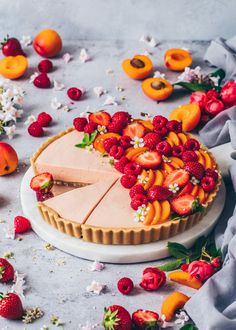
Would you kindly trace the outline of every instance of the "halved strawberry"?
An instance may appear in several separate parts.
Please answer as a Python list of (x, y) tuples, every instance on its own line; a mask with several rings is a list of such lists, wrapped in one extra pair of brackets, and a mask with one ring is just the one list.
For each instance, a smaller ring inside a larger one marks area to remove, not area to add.
[(169, 187), (169, 185), (178, 184), (178, 185), (180, 188), (186, 185), (189, 180), (189, 173), (186, 171), (182, 169), (177, 169), (169, 173), (168, 174), (165, 179), (163, 184), (165, 187)]
[(100, 111), (98, 112), (97, 112), (89, 114), (89, 121), (97, 124), (103, 126), (108, 126), (111, 120), (111, 118), (110, 114), (104, 111)]
[(161, 164), (162, 160), (162, 156), (156, 151), (147, 151), (143, 153), (135, 158), (135, 162), (142, 166), (143, 168), (148, 169), (154, 169), (158, 167)]
[(132, 314), (132, 320), (135, 326), (139, 329), (156, 329), (158, 326), (159, 315), (155, 312), (147, 310), (140, 309), (138, 310)]
[(193, 196), (189, 194), (185, 194), (185, 195), (178, 197), (177, 197), (171, 201), (171, 205), (173, 210), (180, 215), (187, 215), (193, 212), (195, 207), (196, 201), (196, 200)]
[(53, 185), (53, 177), (51, 173), (46, 172), (37, 175), (32, 178), (30, 184), (31, 189), (35, 191), (42, 191), (46, 192), (50, 191)]
[(189, 181), (178, 194), (177, 196), (182, 196), (186, 194), (190, 194), (191, 193), (194, 186), (192, 182)]
[(132, 140), (135, 137), (142, 138), (144, 136), (145, 132), (145, 127), (141, 124), (137, 122), (134, 122), (126, 126), (123, 130), (123, 135), (129, 136)]

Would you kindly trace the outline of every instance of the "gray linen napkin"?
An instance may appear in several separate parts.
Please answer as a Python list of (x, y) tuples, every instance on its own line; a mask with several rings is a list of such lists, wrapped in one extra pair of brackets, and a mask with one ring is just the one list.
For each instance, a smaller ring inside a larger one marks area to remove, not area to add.
[[(223, 220), (227, 223), (226, 230), (220, 223), (216, 229), (217, 237), (216, 243), (220, 243), (220, 247), (223, 253), (224, 259), (223, 268), (208, 280), (201, 289), (197, 291), (185, 306), (186, 310), (195, 323), (199, 330), (236, 330), (236, 207), (233, 215), (227, 222), (227, 218)], [(218, 115), (205, 126), (200, 132), (200, 138), (206, 145), (210, 147), (231, 141), (233, 148), (236, 148), (236, 108), (235, 106)], [(236, 36), (228, 41), (221, 39), (212, 42), (206, 53), (205, 58), (210, 64), (223, 68), (226, 72), (226, 79), (236, 79)], [(230, 169), (231, 177), (234, 189), (236, 193), (236, 163)], [(232, 200), (233, 204), (236, 201)]]

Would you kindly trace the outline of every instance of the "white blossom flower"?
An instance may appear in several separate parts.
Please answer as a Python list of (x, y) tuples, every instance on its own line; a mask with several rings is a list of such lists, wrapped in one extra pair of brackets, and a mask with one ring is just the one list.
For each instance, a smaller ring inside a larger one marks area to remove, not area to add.
[(91, 271), (99, 271), (99, 272), (103, 270), (105, 267), (106, 266), (102, 263), (99, 263), (101, 262), (95, 260), (92, 264), (90, 268)]
[(144, 142), (143, 138), (140, 138), (136, 136), (132, 139), (131, 144), (135, 147), (133, 148), (137, 148), (144, 147)]
[(98, 87), (94, 87), (93, 90), (96, 96), (99, 97), (107, 93), (107, 89), (106, 91), (102, 86), (96, 86)]
[(93, 293), (97, 295), (100, 295), (103, 290), (105, 289), (105, 285), (102, 284), (94, 280), (93, 280), (89, 286), (87, 286), (86, 291), (89, 292)]
[(175, 184), (170, 184), (168, 188), (172, 193), (176, 193), (180, 190), (180, 186), (179, 188), (178, 183), (173, 183)]
[(14, 125), (10, 126), (8, 126), (4, 127), (4, 130), (9, 139), (12, 139), (16, 132), (16, 126)]
[(111, 68), (107, 68), (109, 69), (106, 69), (106, 74), (113, 74), (114, 72), (115, 71)]
[(192, 176), (190, 180), (192, 184), (193, 183), (195, 185), (196, 185), (200, 182), (196, 177)]
[(51, 101), (51, 107), (53, 110), (57, 110), (61, 108), (62, 106), (62, 104), (58, 101), (56, 97), (54, 97)]
[(113, 105), (117, 106), (118, 104), (118, 103), (115, 98), (116, 97), (110, 96), (112, 95), (107, 95), (107, 97), (103, 104), (103, 106), (109, 105)]
[(65, 87), (65, 85), (58, 81), (54, 79), (53, 80), (54, 90), (59, 91), (63, 90)]
[(173, 322), (167, 322), (166, 320), (166, 316), (163, 314), (160, 319), (161, 322), (160, 327), (163, 328), (172, 328), (174, 324)]
[(25, 125), (29, 125), (34, 122), (36, 121), (36, 117), (34, 115), (30, 115), (30, 117), (29, 115), (24, 123)]
[(147, 35), (143, 35), (142, 37), (141, 35), (140, 41), (145, 43), (149, 46), (154, 48), (155, 47), (160, 43), (156, 41), (154, 37)]
[(172, 162), (171, 161), (169, 158), (163, 155), (162, 154), (162, 158), (163, 162), (168, 163)]
[(90, 56), (85, 48), (82, 48), (80, 53), (79, 58), (82, 63), (84, 63), (91, 60), (91, 56)]
[(134, 221), (137, 222), (142, 222), (144, 221), (148, 211), (149, 211), (150, 208), (148, 207), (144, 204), (140, 206), (139, 206), (137, 210), (134, 214)]
[(70, 62), (73, 58), (73, 56), (69, 53), (65, 53), (62, 57), (62, 58), (66, 64)]
[(217, 77), (209, 76), (210, 80), (215, 84), (213, 85), (218, 85), (220, 77), (218, 75)]
[(98, 132), (101, 134), (103, 134), (107, 132), (107, 130), (106, 126), (102, 125), (98, 125), (97, 128)]
[(137, 178), (139, 183), (144, 184), (148, 182), (149, 181), (149, 177), (141, 174), (140, 176), (139, 174)]
[(10, 226), (8, 223), (3, 229), (5, 233), (5, 237), (8, 239), (13, 239), (14, 241), (15, 237), (15, 231), (14, 226)]
[(185, 311), (180, 311), (180, 313), (176, 313), (175, 315), (177, 319), (176, 318), (175, 324), (182, 325), (184, 325), (188, 320), (189, 322), (189, 318)]
[(32, 44), (32, 40), (31, 36), (27, 35), (23, 35), (20, 41), (21, 45), (24, 47), (30, 46)]
[(26, 289), (25, 280), (25, 274), (21, 274), (16, 271), (14, 275), (14, 284), (11, 289), (11, 292), (15, 292), (17, 294), (22, 297), (24, 297), (24, 290)]
[(160, 72), (161, 71), (156, 70), (154, 73), (153, 77), (156, 78), (160, 78), (165, 79), (165, 74)]
[(181, 81), (190, 82), (195, 78), (197, 77), (200, 78), (201, 68), (202, 67), (198, 66), (193, 69), (189, 68), (191, 67), (186, 67), (183, 73), (179, 76), (178, 77), (178, 81)]
[(93, 144), (91, 144), (87, 146), (86, 145), (85, 150), (86, 150), (90, 152), (91, 152), (95, 150), (93, 146)]
[(63, 111), (68, 112), (72, 109), (67, 105), (63, 105), (62, 108)]

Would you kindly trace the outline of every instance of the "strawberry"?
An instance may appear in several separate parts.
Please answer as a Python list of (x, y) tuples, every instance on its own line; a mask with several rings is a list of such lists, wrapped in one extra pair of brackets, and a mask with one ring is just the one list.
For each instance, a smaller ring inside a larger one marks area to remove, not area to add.
[(22, 216), (16, 216), (14, 219), (14, 225), (15, 233), (20, 234), (24, 233), (32, 229), (30, 221), (26, 218)]
[(140, 165), (145, 168), (148, 169), (154, 169), (158, 167), (161, 164), (162, 160), (162, 156), (156, 151), (147, 151), (137, 157), (135, 161)]
[(48, 73), (52, 71), (53, 67), (53, 65), (52, 61), (51, 61), (47, 59), (40, 61), (38, 65), (38, 70), (42, 73)]
[(41, 125), (39, 126), (45, 127), (49, 126), (52, 120), (52, 118), (49, 114), (45, 112), (41, 112), (38, 116), (37, 118), (37, 122)]
[(28, 128), (28, 132), (31, 136), (36, 137), (42, 137), (44, 135), (44, 131), (41, 125), (36, 121), (32, 123), (31, 123)]
[(145, 194), (145, 190), (143, 186), (144, 185), (138, 184), (134, 186), (130, 189), (129, 194), (132, 199), (133, 197), (134, 199), (135, 195), (140, 194), (144, 195)]
[(51, 173), (46, 172), (37, 175), (32, 178), (30, 184), (31, 189), (35, 191), (39, 191), (41, 190), (45, 192), (46, 192), (50, 191), (53, 185), (53, 177)]
[(26, 56), (26, 55), (23, 51), (20, 43), (18, 39), (14, 38), (10, 38), (8, 37), (4, 39), (4, 40), (1, 44), (2, 48), (2, 52), (4, 56), (14, 56), (21, 55)]
[(168, 121), (168, 119), (163, 116), (159, 115), (157, 117), (156, 115), (153, 119), (153, 123), (154, 127), (165, 127), (167, 125)]
[(111, 119), (113, 123), (114, 122), (119, 122), (124, 128), (127, 125), (130, 120), (131, 117), (128, 112), (120, 111), (115, 113), (114, 113)]
[(51, 84), (51, 82), (47, 74), (45, 73), (40, 73), (33, 81), (33, 83), (36, 87), (41, 88), (50, 88)]
[(145, 127), (141, 124), (137, 122), (132, 122), (123, 129), (123, 135), (127, 135), (128, 136), (132, 139), (135, 137), (142, 138), (144, 136), (145, 132)]
[(90, 134), (94, 132), (96, 130), (97, 126), (97, 124), (93, 122), (89, 122), (89, 123), (85, 125), (84, 129), (84, 133)]
[(158, 329), (158, 325), (159, 315), (155, 312), (148, 310), (138, 309), (137, 311), (132, 314), (132, 318), (133, 324), (138, 328), (136, 329), (141, 329), (145, 330), (150, 329)]
[(190, 173), (190, 174), (196, 178), (196, 179), (201, 180), (204, 174), (205, 168), (204, 170), (204, 166), (198, 162), (187, 162), (185, 165), (184, 169)]
[(83, 93), (81, 90), (75, 87), (72, 87), (67, 90), (67, 94), (70, 99), (74, 101), (77, 101), (82, 97)]
[(161, 185), (153, 185), (152, 187), (148, 189), (147, 196), (147, 197), (150, 201), (154, 201), (156, 200), (161, 201), (166, 200), (172, 196), (172, 193), (168, 188), (160, 186)]
[(177, 169), (173, 171), (169, 173), (168, 173), (164, 181), (163, 186), (169, 188), (169, 186), (175, 184), (176, 182), (180, 188), (186, 185), (189, 180), (189, 175), (187, 171), (183, 169)]
[(201, 185), (205, 192), (210, 192), (214, 190), (216, 186), (216, 183), (213, 177), (208, 176), (204, 176), (201, 181)]
[(0, 283), (5, 283), (13, 280), (14, 276), (14, 269), (12, 265), (5, 259), (4, 258), (0, 258)]
[(75, 129), (80, 132), (83, 132), (85, 127), (88, 123), (87, 119), (82, 117), (77, 117), (79, 118), (74, 118), (73, 123)]
[(121, 132), (123, 127), (121, 122), (112, 122), (108, 124), (107, 128), (109, 132), (118, 133), (120, 133)]
[(105, 308), (103, 320), (103, 325), (105, 329), (106, 330), (131, 330), (132, 328), (132, 322), (131, 317), (129, 313), (124, 307), (117, 305), (112, 305), (111, 307)]
[(184, 146), (186, 150), (198, 150), (200, 149), (200, 145), (198, 141), (195, 139), (189, 139), (185, 142)]
[(112, 146), (120, 144), (119, 143), (119, 142), (117, 138), (116, 137), (113, 137), (105, 139), (103, 143), (105, 151), (106, 151), (108, 154)]
[(147, 197), (143, 194), (136, 194), (132, 199), (130, 205), (132, 209), (137, 210), (138, 208), (139, 207), (143, 205), (147, 205), (148, 201)]
[(125, 165), (124, 170), (124, 174), (129, 174), (137, 176), (141, 173), (142, 169), (142, 167), (138, 164), (134, 162), (129, 162), (129, 163)]
[(205, 171), (205, 176), (208, 176), (213, 178), (216, 183), (218, 179), (218, 175), (217, 171), (209, 168)]
[(211, 262), (211, 265), (215, 268), (220, 268), (222, 263), (222, 261), (220, 257), (218, 257), (214, 258)]
[(36, 192), (36, 196), (37, 200), (38, 201), (42, 202), (55, 196), (53, 194), (51, 191), (45, 192), (41, 190), (40, 190)]
[(171, 202), (172, 209), (177, 213), (182, 216), (187, 215), (193, 212), (195, 207), (196, 201), (196, 200), (193, 196), (189, 194), (185, 194), (185, 195), (174, 198)]
[(127, 163), (129, 163), (129, 160), (124, 156), (122, 156), (119, 161), (115, 162), (114, 166), (116, 170), (122, 173), (124, 173), (124, 168)]
[(194, 186), (192, 182), (189, 181), (182, 189), (178, 194), (177, 196), (181, 196), (186, 194), (190, 194), (191, 193)]
[(125, 277), (123, 278), (122, 278), (118, 281), (117, 286), (118, 289), (122, 294), (127, 295), (131, 293), (134, 287), (133, 281), (129, 278)]
[(169, 131), (172, 131), (176, 133), (181, 133), (182, 131), (182, 123), (175, 120), (172, 120), (168, 122), (166, 126)]
[(144, 143), (145, 147), (146, 147), (151, 150), (154, 150), (155, 149), (157, 144), (161, 141), (161, 139), (159, 135), (153, 132), (149, 132), (151, 133), (147, 133), (144, 137)]
[(185, 147), (183, 145), (179, 145), (177, 146), (173, 146), (172, 153), (173, 156), (180, 158), (182, 158), (182, 156), (185, 150)]
[(111, 118), (110, 114), (104, 111), (100, 111), (98, 112), (97, 112), (89, 114), (89, 121), (97, 124), (103, 126), (108, 126), (111, 120)]
[(110, 149), (109, 151), (109, 155), (112, 157), (114, 157), (114, 159), (118, 160), (123, 156), (124, 152), (124, 148), (121, 146), (117, 145), (113, 145)]
[(123, 187), (128, 189), (132, 188), (135, 184), (137, 180), (135, 176), (133, 175), (123, 175), (120, 180)]
[(170, 156), (172, 153), (172, 148), (170, 144), (166, 141), (161, 141), (163, 142), (158, 143), (156, 147), (156, 150), (162, 155), (166, 156)]
[(189, 162), (196, 161), (198, 160), (198, 156), (197, 155), (193, 150), (188, 150), (190, 151), (184, 151), (182, 155), (182, 160), (185, 162)]
[(122, 136), (121, 135), (120, 141), (119, 139), (121, 145), (122, 145), (124, 149), (126, 149), (132, 147), (131, 141), (133, 140), (128, 136), (124, 136), (126, 135)]
[(14, 293), (9, 293), (3, 294), (5, 293), (0, 292), (0, 316), (9, 319), (20, 319), (23, 315), (24, 312), (23, 309), (22, 303), (18, 295)]

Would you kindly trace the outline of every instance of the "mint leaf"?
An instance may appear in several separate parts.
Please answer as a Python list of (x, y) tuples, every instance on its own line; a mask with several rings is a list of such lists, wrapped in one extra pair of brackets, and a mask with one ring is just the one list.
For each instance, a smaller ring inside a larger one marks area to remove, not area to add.
[(180, 82), (174, 83), (173, 86), (180, 86), (190, 91), (194, 92), (196, 91), (205, 92), (213, 88), (211, 87), (213, 86), (206, 84), (201, 83), (197, 83), (183, 82), (182, 81)]
[(83, 138), (82, 143), (87, 144), (90, 140), (90, 135), (88, 133), (84, 133), (84, 137)]
[(167, 246), (168, 248), (169, 254), (174, 257), (178, 259), (184, 258), (188, 257), (189, 253), (188, 249), (183, 245), (178, 243), (172, 242), (168, 242)]
[(165, 264), (158, 266), (159, 269), (166, 272), (172, 271), (178, 269), (179, 269), (180, 265), (183, 263), (183, 259), (176, 259), (178, 260), (171, 261)]
[(91, 133), (90, 138), (89, 142), (90, 140), (90, 144), (94, 141), (98, 133), (98, 132), (96, 129), (95, 131)]
[(75, 145), (75, 147), (81, 148), (85, 148), (87, 146), (91, 145), (95, 139), (98, 133), (98, 131), (96, 130), (94, 131), (90, 134), (86, 133), (84, 133), (83, 139), (81, 143)]
[(74, 146), (80, 148), (84, 148), (88, 145), (84, 143), (79, 143), (81, 144), (77, 144)]

